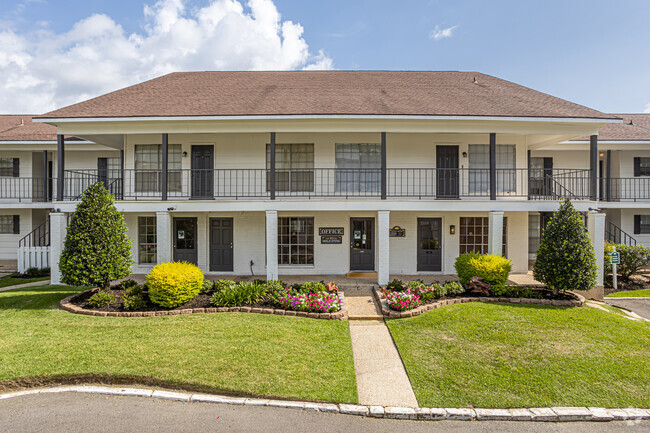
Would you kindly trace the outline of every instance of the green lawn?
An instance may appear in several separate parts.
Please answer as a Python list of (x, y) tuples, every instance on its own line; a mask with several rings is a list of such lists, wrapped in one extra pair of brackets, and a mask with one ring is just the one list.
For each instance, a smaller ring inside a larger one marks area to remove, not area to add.
[(420, 406), (462, 407), (470, 404), (477, 407), (590, 406), (613, 407), (650, 407), (650, 324), (636, 321), (592, 308), (558, 308), (528, 304), (504, 304), (468, 303), (443, 307), (413, 318), (389, 320), (388, 325), (401, 355)]
[(134, 377), (135, 382), (152, 382), (167, 385), (247, 395), (257, 395), (326, 401), (357, 402), (357, 395), (351, 344), (347, 322), (243, 313), (214, 314), (199, 314), (145, 318), (120, 318), (77, 315), (57, 309), (59, 300), (81, 289), (57, 286), (40, 286), (0, 292), (0, 385), (10, 385), (13, 379), (65, 376), (90, 374), (120, 377)]
[(624, 291), (612, 293), (606, 296), (607, 297), (650, 297), (650, 289), (644, 289), (640, 290)]
[(27, 278), (18, 278), (14, 275), (18, 274), (11, 274), (0, 278), (0, 288), (6, 287), (14, 285), (22, 284), (39, 281), (45, 281), (50, 279), (49, 275), (45, 277)]

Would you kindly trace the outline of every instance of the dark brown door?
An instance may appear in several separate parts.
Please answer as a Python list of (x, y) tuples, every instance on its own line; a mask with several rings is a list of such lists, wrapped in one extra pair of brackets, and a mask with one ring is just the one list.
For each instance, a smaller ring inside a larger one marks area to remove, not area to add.
[(437, 185), (437, 198), (448, 199), (459, 198), (459, 171), (458, 146), (443, 145), (438, 145), (436, 148)]
[(174, 252), (173, 257), (174, 261), (186, 261), (192, 263), (197, 264), (197, 218), (189, 217), (177, 217), (173, 219)]
[(374, 270), (374, 218), (350, 218), (351, 226), (350, 235), (351, 239), (350, 262), (350, 270), (355, 271)]
[(418, 271), (441, 271), (441, 262), (442, 256), (441, 251), (441, 239), (442, 241), (441, 230), (442, 222), (441, 218), (418, 218), (418, 237), (417, 268)]
[(233, 218), (210, 218), (210, 271), (229, 272), (233, 271)]
[(213, 171), (214, 167), (213, 154), (213, 146), (209, 145), (197, 145), (192, 147), (192, 198), (213, 198)]

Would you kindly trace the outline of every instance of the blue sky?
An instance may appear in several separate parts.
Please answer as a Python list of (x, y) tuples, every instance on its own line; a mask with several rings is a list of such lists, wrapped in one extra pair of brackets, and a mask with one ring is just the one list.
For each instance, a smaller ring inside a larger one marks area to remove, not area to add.
[[(0, 5), (0, 76), (12, 77), (0, 87), (0, 100), (20, 101), (0, 108), (4, 112), (27, 110), (44, 111), (174, 70), (211, 69), (291, 69), (332, 67), (338, 69), (473, 70), (483, 72), (607, 112), (642, 112), (650, 108), (650, 0), (483, 1), (343, 0), (316, 1), (280, 0), (256, 0), (254, 5), (242, 0), (243, 9), (235, 12), (242, 21), (215, 21), (212, 29), (197, 30), (193, 38), (180, 29), (179, 19), (202, 24), (210, 13), (205, 8), (215, 0), (107, 1), (81, 0), (4, 0)], [(4, 55), (18, 60), (3, 74), (3, 53), (8, 45), (21, 47)], [(199, 47), (196, 53), (186, 54), (194, 42)], [(216, 0), (233, 6), (237, 0)], [(32, 96), (29, 102), (20, 95)]]

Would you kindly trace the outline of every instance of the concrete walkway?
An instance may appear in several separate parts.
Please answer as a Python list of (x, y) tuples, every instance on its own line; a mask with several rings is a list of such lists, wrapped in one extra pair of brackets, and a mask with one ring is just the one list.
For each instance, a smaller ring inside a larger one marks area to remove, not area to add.
[(635, 313), (639, 316), (647, 320), (650, 320), (650, 298), (635, 298), (613, 297), (605, 297), (603, 301), (610, 305), (629, 310)]
[(4, 288), (0, 288), (0, 292), (10, 290), (29, 287), (35, 286), (48, 285), (50, 284), (50, 280), (42, 280), (44, 281), (39, 281), (21, 284), (3, 287)]
[[(351, 291), (346, 292), (346, 300), (348, 305), (350, 329), (357, 385), (359, 404), (366, 405), (408, 407), (417, 408), (418, 404), (402, 361), (388, 329), (370, 291), (359, 290), (356, 294)], [(366, 317), (371, 320), (358, 320)]]

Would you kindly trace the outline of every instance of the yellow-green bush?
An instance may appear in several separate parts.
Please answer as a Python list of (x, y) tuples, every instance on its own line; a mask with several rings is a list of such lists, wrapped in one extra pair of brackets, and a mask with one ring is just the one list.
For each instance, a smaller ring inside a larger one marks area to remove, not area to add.
[(482, 255), (477, 253), (472, 252), (463, 254), (456, 259), (455, 266), (457, 274), (463, 285), (466, 285), (471, 278), (475, 277), (479, 277), (491, 286), (490, 293), (498, 295), (498, 292), (504, 288), (511, 270), (511, 264), (510, 260), (500, 256), (489, 254)]
[(189, 301), (198, 295), (203, 286), (204, 276), (200, 269), (196, 265), (186, 262), (166, 262), (155, 266), (147, 276), (146, 283), (149, 293), (149, 297), (152, 302), (167, 308), (173, 308), (183, 304)]

